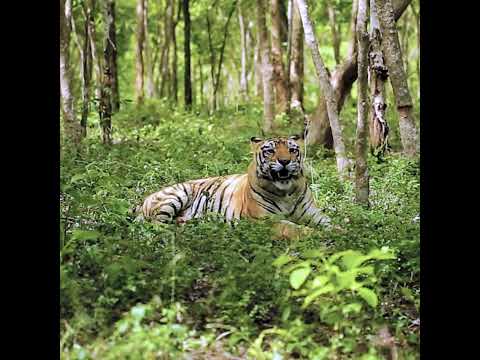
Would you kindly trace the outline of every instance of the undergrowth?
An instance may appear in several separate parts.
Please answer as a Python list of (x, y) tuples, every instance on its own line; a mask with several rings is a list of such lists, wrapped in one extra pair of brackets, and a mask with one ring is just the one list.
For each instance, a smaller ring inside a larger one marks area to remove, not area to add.
[[(166, 185), (197, 178), (245, 172), (250, 161), (249, 138), (259, 135), (260, 108), (254, 106), (227, 110), (211, 116), (201, 113), (185, 113), (155, 101), (140, 109), (129, 107), (113, 117), (115, 144), (107, 148), (100, 143), (98, 129), (92, 126), (80, 152), (74, 155), (64, 149), (61, 162), (60, 351), (62, 359), (127, 359), (228, 358), (227, 354), (254, 359), (302, 358), (307, 359), (384, 359), (396, 352), (404, 359), (419, 359), (419, 279), (420, 275), (419, 252), (419, 163), (396, 154), (388, 155), (382, 164), (369, 158), (371, 207), (367, 210), (355, 204), (353, 184), (338, 179), (333, 155), (325, 150), (309, 148), (309, 171), (316, 202), (342, 230), (317, 229), (294, 241), (274, 240), (271, 219), (254, 222), (243, 220), (235, 228), (214, 219), (193, 220), (182, 227), (133, 222), (129, 210), (147, 195)], [(285, 127), (300, 129), (285, 122)]]

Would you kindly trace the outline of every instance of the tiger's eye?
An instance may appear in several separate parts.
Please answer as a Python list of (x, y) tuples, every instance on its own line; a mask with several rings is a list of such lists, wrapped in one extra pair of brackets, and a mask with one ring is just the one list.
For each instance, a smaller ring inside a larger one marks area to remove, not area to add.
[(289, 151), (291, 153), (298, 154), (298, 149), (294, 148), (290, 148)]

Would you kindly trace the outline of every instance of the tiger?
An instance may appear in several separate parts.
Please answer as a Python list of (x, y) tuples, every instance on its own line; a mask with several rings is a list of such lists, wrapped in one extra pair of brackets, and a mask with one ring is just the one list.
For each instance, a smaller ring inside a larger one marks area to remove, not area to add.
[(279, 215), (296, 224), (310, 226), (330, 226), (330, 219), (315, 206), (313, 196), (304, 173), (303, 164), (303, 140), (298, 134), (287, 137), (279, 137), (263, 139), (258, 137), (251, 137), (250, 142), (253, 155), (253, 159), (248, 167), (247, 173), (213, 177), (183, 182), (165, 187), (159, 191), (148, 195), (144, 200), (142, 205), (138, 206), (135, 210), (139, 220), (149, 220), (160, 223), (184, 223), (189, 220), (203, 217), (209, 213), (216, 213), (227, 222), (231, 223), (241, 219), (258, 219), (273, 215)]

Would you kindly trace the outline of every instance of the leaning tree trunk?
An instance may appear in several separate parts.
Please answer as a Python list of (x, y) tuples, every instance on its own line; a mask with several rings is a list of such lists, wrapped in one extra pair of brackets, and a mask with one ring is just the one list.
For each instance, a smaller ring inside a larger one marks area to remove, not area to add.
[(385, 99), (385, 83), (388, 78), (388, 70), (384, 63), (383, 54), (381, 48), (381, 35), (374, 0), (370, 0), (370, 49), (369, 58), (370, 80), (370, 87), (372, 102), (372, 107), (371, 118), (369, 123), (370, 143), (370, 148), (373, 155), (380, 159), (388, 148), (388, 138), (389, 128), (385, 114), (387, 106)]
[(368, 103), (367, 89), (368, 73), (368, 49), (367, 16), (367, 0), (359, 0), (358, 6), (357, 23), (358, 59), (358, 78), (357, 87), (358, 91), (357, 110), (357, 123), (355, 149), (355, 198), (357, 203), (368, 206), (369, 202), (369, 179), (367, 161)]
[(136, 93), (136, 103), (139, 105), (143, 104), (144, 96), (144, 55), (145, 33), (145, 0), (137, 0), (136, 12), (137, 18), (136, 41), (136, 85), (135, 89)]
[(271, 0), (271, 54), (273, 69), (273, 79), (276, 96), (276, 111), (279, 113), (283, 113), (287, 111), (288, 93), (285, 70), (282, 58), (282, 51), (281, 26), (282, 20), (280, 12), (280, 0)]
[(192, 103), (192, 95), (191, 72), (191, 67), (190, 63), (191, 59), (190, 50), (190, 21), (189, 4), (189, 0), (183, 0), (183, 7), (184, 31), (184, 68), (184, 85), (185, 107), (187, 110), (191, 109)]
[(303, 99), (304, 67), (304, 39), (303, 28), (297, 4), (293, 1), (292, 6), (292, 39), (291, 52), (290, 75), (290, 80), (291, 94), (290, 103), (292, 109), (299, 109), (303, 111)]
[(256, 0), (257, 8), (257, 22), (258, 38), (261, 56), (262, 71), (263, 93), (264, 112), (263, 133), (269, 133), (272, 131), (274, 124), (274, 112), (275, 114), (273, 87), (273, 69), (270, 57), (270, 49), (266, 24), (266, 16), (265, 0)]
[(246, 31), (243, 13), (241, 5), (241, 0), (238, 3), (238, 14), (240, 33), (241, 57), (241, 62), (240, 85), (240, 95), (243, 103), (248, 100), (248, 92), (247, 69), (247, 59), (246, 36)]
[(394, 10), (390, 0), (375, 0), (375, 2), (380, 28), (382, 35), (382, 48), (396, 102), (397, 110), (400, 118), (399, 122), (400, 132), (404, 153), (411, 157), (416, 155), (419, 150), (419, 146), (416, 126), (412, 111), (413, 105), (409, 90), (402, 59), (400, 45), (397, 31), (396, 31)]
[(348, 175), (348, 171), (350, 164), (350, 162), (347, 156), (340, 122), (337, 102), (332, 85), (330, 82), (329, 76), (319, 52), (316, 38), (314, 33), (312, 24), (308, 15), (306, 0), (296, 0), (301, 16), (305, 37), (305, 41), (308, 47), (310, 48), (315, 68), (319, 81), (319, 86), (322, 92), (325, 96), (326, 105), (332, 133), (338, 173), (342, 176)]
[(69, 63), (69, 49), (71, 29), (71, 0), (60, 0), (60, 85), (62, 104), (61, 108), (63, 116), (64, 132), (66, 137), (76, 145), (81, 141), (81, 129), (79, 123), (77, 123), (74, 108), (74, 101), (72, 93)]
[[(350, 91), (357, 77), (357, 57), (356, 53), (357, 49), (356, 32), (356, 16), (357, 0), (353, 0), (351, 21), (350, 28), (350, 34), (351, 38), (349, 44), (345, 61), (341, 65), (337, 66), (332, 74), (331, 82), (334, 90), (337, 101), (339, 114)], [(307, 138), (309, 144), (320, 144), (329, 149), (333, 149), (333, 142), (324, 96), (320, 91), (316, 111), (311, 116), (310, 127)], [(412, 0), (397, 0), (395, 3), (395, 21), (399, 19)]]

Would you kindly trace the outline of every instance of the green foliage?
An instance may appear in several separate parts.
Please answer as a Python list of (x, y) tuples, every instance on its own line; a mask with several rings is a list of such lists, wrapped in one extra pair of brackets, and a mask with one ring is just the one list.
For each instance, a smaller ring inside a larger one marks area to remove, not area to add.
[[(371, 182), (371, 208), (367, 210), (353, 202), (354, 192), (352, 184), (340, 181), (336, 173), (334, 158), (326, 152), (309, 148), (308, 163), (316, 203), (344, 230), (317, 229), (295, 241), (273, 241), (273, 220), (242, 221), (234, 228), (213, 218), (191, 221), (182, 227), (133, 222), (129, 210), (143, 200), (144, 196), (166, 185), (195, 178), (245, 172), (250, 161), (249, 138), (261, 134), (258, 123), (262, 111), (256, 106), (225, 110), (214, 115), (179, 111), (166, 102), (149, 101), (141, 109), (128, 104), (113, 118), (115, 146), (105, 147), (99, 143), (99, 129), (91, 129), (77, 156), (64, 150), (61, 165), (61, 225), (62, 243), (60, 254), (61, 356), (66, 359), (91, 358), (153, 358), (161, 350), (166, 358), (181, 358), (188, 355), (203, 358), (224, 352), (260, 359), (297, 357), (315, 359), (338, 357), (344, 359), (363, 357), (381, 358), (382, 350), (369, 341), (384, 324), (388, 325), (399, 344), (404, 358), (418, 358), (418, 332), (411, 322), (419, 317), (419, 163), (394, 154), (387, 156), (383, 164), (369, 158)], [(381, 249), (387, 248), (396, 255), (395, 259)]]

